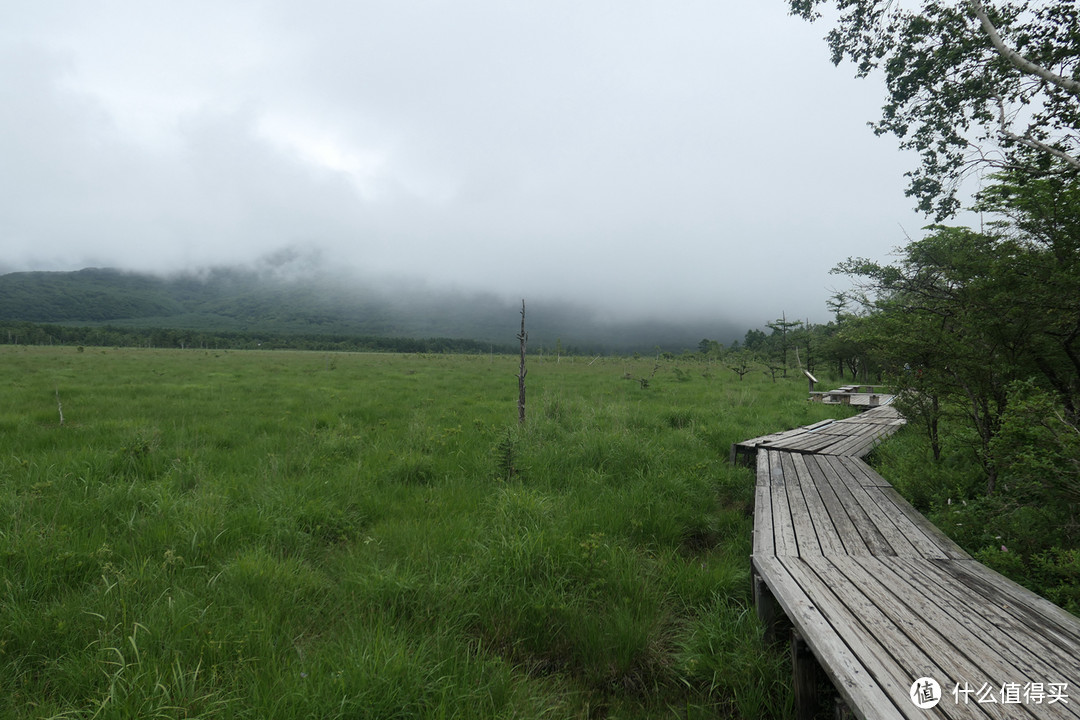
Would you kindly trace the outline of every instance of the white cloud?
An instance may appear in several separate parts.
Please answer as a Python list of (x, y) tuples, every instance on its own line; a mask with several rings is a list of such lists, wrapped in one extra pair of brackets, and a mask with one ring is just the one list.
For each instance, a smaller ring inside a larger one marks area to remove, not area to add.
[(902, 194), (908, 161), (864, 126), (877, 112), (879, 87), (829, 65), (820, 29), (785, 16), (783, 3), (633, 2), (366, 1), (195, 3), (45, 0), (11, 12), (0, 32), (0, 153), (0, 239), (6, 267), (75, 267), (90, 264), (159, 269), (248, 261), (295, 243), (319, 247), (332, 264), (517, 295), (546, 293), (640, 313), (733, 313), (758, 321), (783, 311), (823, 318), (831, 265), (850, 254), (881, 256), (921, 223)]

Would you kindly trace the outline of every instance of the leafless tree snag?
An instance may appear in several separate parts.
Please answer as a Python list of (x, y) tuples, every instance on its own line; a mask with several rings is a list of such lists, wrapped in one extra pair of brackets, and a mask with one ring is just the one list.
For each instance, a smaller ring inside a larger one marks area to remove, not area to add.
[(523, 298), (521, 313), (521, 328), (520, 332), (517, 336), (520, 342), (520, 363), (518, 379), (519, 394), (518, 401), (518, 406), (519, 424), (525, 423), (525, 405), (526, 393), (525, 378), (527, 371), (525, 367), (526, 353), (527, 333), (525, 329), (525, 302)]

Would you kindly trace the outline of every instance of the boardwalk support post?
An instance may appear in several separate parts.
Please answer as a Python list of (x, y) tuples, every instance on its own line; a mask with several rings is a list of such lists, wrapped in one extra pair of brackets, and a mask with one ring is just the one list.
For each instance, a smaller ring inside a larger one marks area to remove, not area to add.
[(795, 717), (801, 720), (813, 720), (817, 713), (818, 705), (818, 678), (819, 668), (818, 663), (809, 647), (798, 631), (793, 628), (791, 632), (791, 642), (790, 646), (793, 674), (793, 686), (795, 698)]
[(755, 572), (752, 574), (753, 596), (758, 619), (764, 629), (763, 640), (766, 647), (777, 646), (782, 640), (780, 631), (782, 612), (775, 598), (759, 574)]

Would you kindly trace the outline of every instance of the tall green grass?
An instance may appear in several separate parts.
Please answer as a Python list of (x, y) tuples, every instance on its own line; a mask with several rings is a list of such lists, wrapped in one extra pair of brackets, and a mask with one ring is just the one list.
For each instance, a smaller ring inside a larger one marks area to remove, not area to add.
[(0, 716), (16, 718), (783, 717), (789, 709), (785, 659), (763, 651), (749, 596), (752, 473), (725, 463), (731, 442), (828, 417), (829, 408), (807, 404), (802, 382), (776, 383), (688, 360), (664, 361), (645, 388), (634, 379), (654, 372), (654, 360), (529, 361), (527, 423), (516, 424), (516, 357), (177, 351), (7, 347), (0, 352)]

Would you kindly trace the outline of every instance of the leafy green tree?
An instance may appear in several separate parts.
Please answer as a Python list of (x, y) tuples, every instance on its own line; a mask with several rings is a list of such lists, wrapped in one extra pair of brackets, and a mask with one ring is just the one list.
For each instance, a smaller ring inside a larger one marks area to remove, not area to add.
[[(1075, 388), (1080, 384), (1080, 367), (1073, 362), (1076, 348), (1070, 324), (1080, 324), (1075, 294), (1059, 296), (1060, 289), (1080, 283), (1080, 267), (1074, 262), (1058, 263), (1047, 245), (1033, 242), (1018, 232), (977, 233), (966, 228), (935, 226), (927, 237), (904, 247), (900, 261), (888, 266), (856, 258), (841, 264), (837, 270), (858, 278), (872, 313), (865, 319), (878, 350), (902, 385), (933, 402), (916, 410), (938, 417), (940, 399), (961, 405), (979, 441), (978, 456), (986, 471), (988, 492), (994, 491), (999, 470), (991, 447), (1009, 402), (1008, 389), (1013, 382), (1033, 377), (1059, 391), (1059, 399), (1067, 408), (1076, 406)], [(899, 366), (912, 373), (897, 374)]]
[(835, 368), (840, 379), (844, 380), (846, 372), (851, 372), (851, 380), (857, 380), (860, 373), (867, 377), (875, 355), (874, 346), (866, 332), (866, 324), (864, 318), (849, 314), (840, 322), (832, 322), (822, 328), (823, 335), (819, 343), (819, 354)]
[(743, 343), (743, 348), (750, 351), (758, 351), (764, 348), (767, 341), (768, 337), (762, 330), (752, 329), (746, 332)]
[(1057, 394), (1070, 421), (1075, 424), (1080, 418), (1080, 300), (1080, 211), (1080, 180), (1050, 176), (1032, 179), (1016, 173), (1003, 173), (995, 177), (996, 182), (978, 195), (977, 209), (997, 215), (1000, 219), (991, 224), (994, 230), (1023, 250), (1011, 269), (1016, 277), (1017, 292), (1010, 298), (1012, 315), (1029, 324), (1032, 330), (1027, 351), (1041, 376)]
[(701, 354), (706, 357), (718, 357), (722, 355), (724, 349), (722, 344), (715, 340), (703, 339), (698, 343), (698, 349)]
[(1030, 380), (1015, 383), (1009, 387), (1010, 403), (1002, 421), (1001, 430), (993, 440), (991, 448), (1000, 465), (1016, 483), (1023, 483), (1023, 490), (1033, 501), (1041, 503), (1080, 503), (1080, 427), (1061, 412), (1056, 398)]
[(920, 155), (920, 166), (912, 172), (908, 194), (917, 198), (920, 209), (943, 220), (961, 207), (956, 197), (958, 182), (975, 167), (1005, 169), (1031, 177), (1074, 177), (1080, 169), (1080, 16), (1075, 0), (1046, 0), (1020, 4), (966, 0), (953, 4), (922, 0), (914, 8), (889, 0), (788, 0), (792, 13), (812, 21), (819, 17), (819, 6), (836, 6), (840, 16), (827, 37), (834, 63), (852, 60), (860, 78), (881, 71), (888, 89), (880, 120), (873, 125), (875, 133), (897, 135), (903, 148), (915, 150)]

